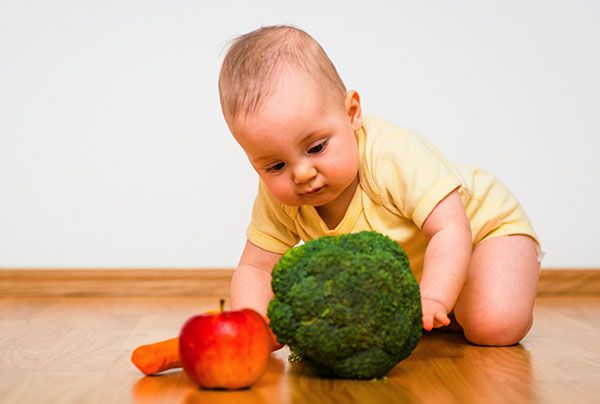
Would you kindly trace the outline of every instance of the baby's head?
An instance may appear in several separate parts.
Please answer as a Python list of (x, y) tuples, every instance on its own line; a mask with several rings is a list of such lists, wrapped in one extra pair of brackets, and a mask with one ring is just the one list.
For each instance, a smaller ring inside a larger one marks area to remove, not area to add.
[(323, 96), (327, 96), (333, 102), (343, 105), (346, 94), (346, 87), (339, 76), (335, 67), (319, 43), (303, 30), (289, 26), (270, 26), (261, 28), (243, 35), (235, 39), (228, 50), (221, 69), (219, 81), (220, 100), (224, 115), (228, 122), (237, 118), (244, 118), (259, 111), (267, 98), (277, 90), (277, 85), (285, 73), (303, 76), (302, 80), (311, 79), (317, 84)]
[(253, 166), (271, 192), (280, 202), (291, 205), (308, 204), (320, 207), (334, 202), (347, 191), (355, 191), (358, 169), (358, 151), (354, 134), (362, 125), (360, 99), (356, 91), (347, 91), (332, 62), (319, 44), (306, 32), (290, 26), (273, 26), (259, 29), (238, 37), (232, 44), (225, 57), (219, 79), (220, 100), (225, 119), (234, 137), (244, 150)]

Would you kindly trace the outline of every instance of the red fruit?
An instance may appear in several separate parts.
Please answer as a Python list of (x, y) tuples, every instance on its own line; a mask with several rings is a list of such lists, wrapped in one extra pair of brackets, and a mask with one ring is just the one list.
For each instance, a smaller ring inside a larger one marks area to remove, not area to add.
[(190, 379), (202, 388), (238, 389), (248, 387), (257, 382), (264, 373), (269, 362), (273, 344), (270, 329), (262, 317), (256, 311), (248, 309), (233, 311), (222, 311), (218, 313), (208, 313), (195, 316), (189, 319), (182, 327), (179, 338), (179, 347), (180, 357), (184, 370)]

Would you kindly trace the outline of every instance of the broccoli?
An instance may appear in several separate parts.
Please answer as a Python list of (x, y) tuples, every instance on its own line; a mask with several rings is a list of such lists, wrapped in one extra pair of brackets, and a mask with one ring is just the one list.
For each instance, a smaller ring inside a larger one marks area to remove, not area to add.
[(280, 342), (289, 346), (293, 354), (298, 357), (319, 376), (335, 378), (370, 379), (383, 377), (401, 360), (408, 357), (417, 344), (422, 334), (422, 312), (419, 287), (411, 271), (407, 255), (399, 245), (388, 237), (374, 231), (366, 231), (358, 233), (338, 236), (323, 236), (289, 250), (274, 267), (272, 274), (272, 288), (275, 296), (268, 305), (268, 315), (271, 327)]

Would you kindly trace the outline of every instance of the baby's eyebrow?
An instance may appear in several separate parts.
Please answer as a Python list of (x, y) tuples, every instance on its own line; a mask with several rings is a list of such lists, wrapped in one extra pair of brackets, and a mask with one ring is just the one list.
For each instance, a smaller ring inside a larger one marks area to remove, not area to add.
[(258, 158), (253, 160), (253, 163), (256, 165), (261, 165), (268, 162), (272, 161), (276, 161), (277, 159), (273, 157), (260, 157)]
[(257, 157), (252, 159), (252, 164), (256, 166), (261, 166), (268, 163), (271, 164), (271, 163), (275, 163), (281, 160), (281, 158), (275, 154), (267, 154), (269, 155), (259, 156)]
[(314, 130), (312, 131), (302, 138), (301, 143), (304, 143), (313, 138), (320, 137), (324, 135), (326, 131), (325, 128), (319, 128), (321, 129)]

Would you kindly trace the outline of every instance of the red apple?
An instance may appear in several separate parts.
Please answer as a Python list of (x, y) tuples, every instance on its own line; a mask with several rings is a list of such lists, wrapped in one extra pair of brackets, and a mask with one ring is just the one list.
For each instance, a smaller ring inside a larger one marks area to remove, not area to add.
[(179, 347), (180, 357), (184, 370), (190, 379), (202, 388), (238, 389), (248, 387), (257, 382), (264, 373), (268, 364), (273, 346), (273, 342), (269, 328), (262, 316), (252, 309), (245, 309), (233, 311), (224, 311), (221, 301), (221, 312), (206, 313), (192, 317), (182, 327), (179, 338)]

